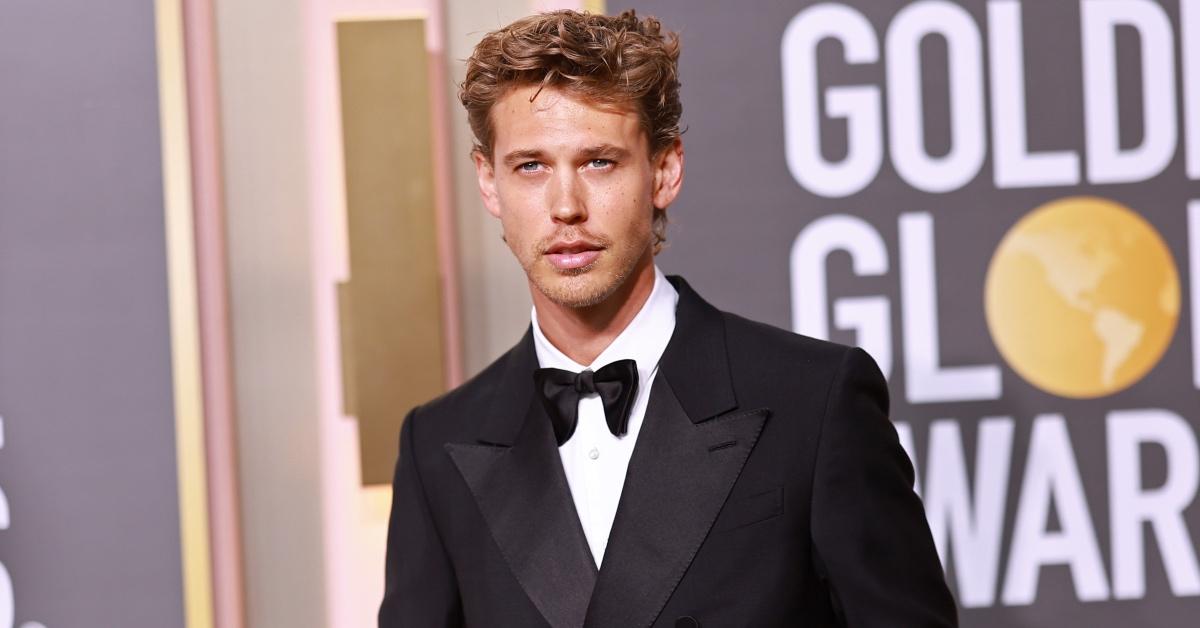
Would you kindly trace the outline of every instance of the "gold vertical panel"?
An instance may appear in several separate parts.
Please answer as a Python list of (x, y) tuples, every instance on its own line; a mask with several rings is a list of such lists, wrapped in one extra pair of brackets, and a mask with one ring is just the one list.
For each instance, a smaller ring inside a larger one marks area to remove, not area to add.
[(214, 625), (208, 514), (199, 329), (191, 185), (191, 173), (181, 0), (156, 0), (155, 6), (161, 145), (162, 154), (172, 373), (175, 421), (177, 480), (179, 498), (181, 553), (185, 625), (189, 628), (210, 628)]
[(412, 407), (445, 391), (441, 304), (435, 214), (432, 122), (423, 19), (344, 20), (336, 25), (340, 73), (350, 275), (347, 283), (339, 287), (343, 353), (343, 380), (347, 412), (358, 418), (363, 484), (389, 484), (396, 453), (396, 439), (404, 414)]

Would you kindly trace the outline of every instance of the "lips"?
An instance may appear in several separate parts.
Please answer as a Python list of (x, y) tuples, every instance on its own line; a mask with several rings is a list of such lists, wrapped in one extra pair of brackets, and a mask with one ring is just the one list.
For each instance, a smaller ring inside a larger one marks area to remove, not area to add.
[(551, 264), (559, 270), (573, 270), (585, 267), (593, 263), (599, 256), (603, 249), (601, 245), (585, 241), (557, 242), (546, 250), (545, 255)]

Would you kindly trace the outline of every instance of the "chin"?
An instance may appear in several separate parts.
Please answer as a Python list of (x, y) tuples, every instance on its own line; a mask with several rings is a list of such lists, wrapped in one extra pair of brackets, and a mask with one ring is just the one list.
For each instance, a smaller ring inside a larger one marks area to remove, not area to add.
[(569, 274), (560, 272), (555, 270), (540, 278), (535, 278), (534, 285), (549, 300), (561, 306), (573, 308), (588, 308), (602, 303), (615, 293), (623, 282), (622, 278), (594, 269), (583, 268)]

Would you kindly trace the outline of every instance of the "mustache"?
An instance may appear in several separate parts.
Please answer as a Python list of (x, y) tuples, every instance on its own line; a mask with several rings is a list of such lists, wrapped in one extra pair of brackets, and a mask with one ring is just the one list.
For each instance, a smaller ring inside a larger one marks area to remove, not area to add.
[(561, 230), (552, 235), (538, 241), (535, 246), (536, 252), (540, 255), (547, 253), (552, 247), (561, 242), (580, 242), (589, 248), (602, 249), (609, 248), (612, 244), (611, 239), (597, 234), (593, 234), (582, 228), (576, 227), (569, 227)]

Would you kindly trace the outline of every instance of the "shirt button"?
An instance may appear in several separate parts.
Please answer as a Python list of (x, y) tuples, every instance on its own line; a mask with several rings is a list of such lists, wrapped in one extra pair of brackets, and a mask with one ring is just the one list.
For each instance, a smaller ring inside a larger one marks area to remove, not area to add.
[(599, 456), (599, 452), (597, 448), (593, 447), (588, 453), (588, 457), (593, 460), (597, 460)]

